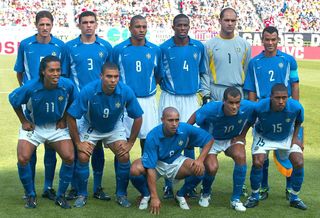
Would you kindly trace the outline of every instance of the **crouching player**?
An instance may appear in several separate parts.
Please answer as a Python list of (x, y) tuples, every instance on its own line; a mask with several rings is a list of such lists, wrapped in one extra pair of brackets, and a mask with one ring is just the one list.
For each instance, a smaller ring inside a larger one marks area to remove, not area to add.
[[(78, 196), (74, 206), (77, 207), (82, 207), (86, 204), (88, 195), (87, 188), (89, 173), (89, 160), (97, 141), (102, 140), (105, 146), (111, 149), (117, 158), (116, 177), (116, 199), (119, 204), (124, 207), (130, 207), (131, 205), (127, 198), (127, 188), (129, 180), (130, 165), (129, 152), (133, 146), (141, 127), (142, 121), (142, 116), (143, 112), (132, 90), (126, 85), (119, 81), (119, 71), (117, 65), (107, 62), (103, 65), (99, 79), (90, 83), (82, 89), (78, 97), (68, 110), (67, 119), (71, 136), (78, 150), (78, 161), (76, 165), (76, 175), (78, 179)], [(126, 139), (125, 129), (121, 119), (123, 116), (124, 109), (126, 109), (128, 116), (134, 120), (128, 142)], [(80, 122), (78, 130), (76, 119), (80, 119), (83, 115), (83, 119)]]
[[(9, 100), (17, 115), (22, 125), (20, 129), (17, 149), (18, 163), (18, 170), (19, 176), (25, 190), (26, 196), (26, 208), (36, 208), (36, 197), (32, 179), (32, 175), (30, 163), (30, 159), (33, 152), (39, 144), (46, 143), (50, 144), (58, 153), (62, 159), (62, 164), (60, 170), (60, 175), (59, 186), (55, 203), (63, 208), (71, 208), (64, 197), (66, 190), (71, 180), (74, 164), (74, 151), (73, 146), (66, 123), (65, 116), (66, 109), (70, 106), (77, 94), (77, 91), (70, 80), (64, 78), (60, 78), (61, 62), (56, 56), (47, 56), (41, 60), (39, 73), (40, 79), (33, 80), (23, 86), (16, 89), (9, 96)], [(22, 111), (22, 104), (26, 104), (26, 110)]]
[(252, 147), (253, 163), (250, 178), (252, 193), (244, 205), (248, 208), (251, 208), (257, 206), (259, 202), (259, 191), (262, 179), (262, 168), (267, 151), (272, 150), (278, 150), (280, 153), (283, 159), (288, 158), (292, 164), (293, 168), (291, 176), (292, 189), (289, 194), (290, 206), (296, 208), (303, 210), (307, 210), (307, 207), (302, 200), (297, 197), (299, 193), (303, 182), (304, 176), (303, 144), (299, 141), (298, 136), (299, 129), (304, 119), (304, 110), (301, 104), (297, 101), (288, 97), (288, 90), (284, 84), (277, 84), (272, 87), (270, 98), (260, 100), (256, 106), (255, 112), (257, 119), (253, 132), (253, 143)]
[(233, 191), (230, 203), (231, 207), (237, 211), (244, 212), (246, 209), (240, 200), (242, 189), (245, 179), (247, 166), (246, 165), (245, 140), (246, 134), (253, 122), (254, 103), (246, 100), (241, 100), (241, 92), (235, 87), (229, 87), (224, 91), (223, 102), (219, 101), (209, 102), (199, 109), (189, 118), (188, 123), (193, 124), (195, 123), (212, 134), (215, 139), (215, 142), (212, 147), (206, 160), (207, 165), (209, 166), (202, 181), (203, 188), (199, 202), (199, 205), (203, 207), (208, 207), (211, 196), (211, 188), (218, 170), (218, 162), (217, 157), (220, 152), (224, 152), (226, 156), (230, 157), (234, 160), (233, 181)]
[[(191, 189), (190, 187), (194, 187), (193, 183), (198, 183), (199, 176), (203, 175), (205, 169), (204, 165), (204, 161), (212, 145), (213, 141), (212, 136), (202, 129), (194, 127), (188, 124), (179, 122), (179, 113), (174, 107), (168, 107), (163, 110), (161, 121), (163, 122), (161, 124), (150, 131), (147, 136), (142, 158), (134, 161), (130, 171), (131, 179), (132, 183), (142, 195), (142, 198), (138, 209), (147, 209), (149, 200), (151, 199), (150, 206), (150, 212), (153, 214), (159, 214), (161, 204), (156, 187), (156, 180), (162, 176), (171, 181), (180, 180), (186, 178), (185, 183), (181, 189), (177, 193), (176, 200), (179, 204), (180, 208), (188, 210), (189, 207), (184, 197)], [(195, 160), (186, 157), (181, 154), (184, 149), (188, 146), (195, 146), (204, 147), (199, 157)]]

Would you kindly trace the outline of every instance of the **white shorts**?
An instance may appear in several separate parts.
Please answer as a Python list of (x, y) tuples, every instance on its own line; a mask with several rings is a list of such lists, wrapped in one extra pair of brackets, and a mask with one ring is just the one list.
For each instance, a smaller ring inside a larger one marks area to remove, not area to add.
[[(207, 153), (210, 154), (218, 154), (223, 151), (224, 152), (230, 147), (232, 146), (231, 141), (230, 139), (226, 140), (215, 140), (214, 143), (211, 148), (209, 152)], [(245, 144), (241, 141), (238, 141), (233, 144)]]
[(293, 132), (285, 139), (280, 141), (273, 141), (265, 138), (260, 135), (260, 134), (253, 130), (253, 138), (252, 151), (252, 155), (257, 154), (267, 154), (268, 151), (273, 150), (280, 150), (279, 155), (280, 153), (281, 158), (284, 157), (288, 157), (290, 153), (295, 152), (303, 153), (302, 152), (301, 147), (295, 144), (291, 147)]
[(38, 145), (47, 142), (45, 143), (50, 143), (65, 140), (71, 139), (68, 128), (60, 129), (56, 129), (56, 123), (53, 123), (45, 125), (39, 126), (36, 125), (34, 130), (33, 131), (29, 131), (23, 130), (20, 126), (19, 133), (19, 140), (25, 140), (31, 143), (36, 146), (40, 146)]
[(123, 125), (122, 121), (117, 121), (116, 125), (112, 131), (106, 133), (102, 133), (92, 128), (89, 124), (85, 119), (81, 119), (78, 123), (78, 126), (80, 138), (81, 141), (86, 141), (96, 145), (97, 142), (101, 140), (106, 148), (109, 144), (110, 144), (116, 141), (125, 140), (126, 142), (126, 138), (125, 129)]
[(161, 177), (163, 177), (169, 180), (174, 181), (177, 174), (179, 170), (183, 164), (186, 159), (188, 159), (188, 158), (182, 155), (181, 156), (177, 158), (174, 162), (170, 164), (160, 161), (157, 162), (156, 170), (157, 174), (157, 179)]
[[(144, 112), (142, 116), (143, 120), (141, 128), (138, 137), (141, 139), (145, 139), (147, 134), (149, 133), (149, 131), (159, 124), (159, 119), (157, 102), (156, 97), (155, 95), (143, 98), (137, 98), (138, 101), (140, 105)], [(126, 133), (126, 137), (129, 138), (130, 136), (131, 130), (133, 123), (133, 119), (129, 117), (128, 116), (126, 111), (125, 110), (123, 121), (125, 128)]]
[(190, 117), (199, 107), (198, 99), (197, 98), (196, 94), (192, 95), (173, 95), (165, 91), (162, 91), (160, 96), (159, 109), (159, 115), (160, 119), (158, 120), (161, 120), (162, 112), (166, 107), (175, 107), (178, 111), (180, 115), (180, 121), (185, 122), (187, 122)]

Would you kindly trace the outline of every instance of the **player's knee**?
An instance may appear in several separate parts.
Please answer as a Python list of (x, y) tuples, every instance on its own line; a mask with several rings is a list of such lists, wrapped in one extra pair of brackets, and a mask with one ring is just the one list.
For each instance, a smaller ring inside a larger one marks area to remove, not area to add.
[(27, 165), (30, 160), (30, 156), (27, 155), (22, 153), (19, 153), (18, 156), (18, 160), (19, 164), (23, 166)]
[(142, 164), (141, 165), (141, 161), (137, 160), (135, 161), (134, 161), (130, 169), (130, 175), (133, 176), (140, 176), (144, 170), (144, 168)]
[(88, 155), (83, 152), (79, 152), (78, 150), (78, 160), (83, 163), (89, 162), (89, 158), (90, 158)]
[(298, 159), (294, 159), (292, 162), (293, 168), (300, 169), (304, 167), (304, 162), (302, 158), (296, 158)]
[(122, 163), (125, 163), (129, 161), (129, 156), (130, 158), (129, 153), (127, 153), (119, 157), (118, 155), (117, 157), (118, 161)]
[(65, 155), (62, 159), (65, 163), (70, 164), (72, 164), (74, 161), (74, 153), (72, 152), (69, 154)]
[(235, 163), (241, 165), (247, 164), (246, 163), (246, 156), (245, 152), (237, 152), (236, 154), (235, 152), (234, 159), (233, 157)]
[(215, 175), (217, 172), (219, 167), (218, 162), (206, 161), (205, 164), (206, 172), (211, 175)]

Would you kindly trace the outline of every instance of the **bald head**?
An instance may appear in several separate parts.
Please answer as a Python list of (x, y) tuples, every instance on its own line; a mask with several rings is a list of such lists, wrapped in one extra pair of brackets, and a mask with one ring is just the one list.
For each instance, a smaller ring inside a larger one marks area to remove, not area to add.
[(177, 109), (173, 107), (167, 107), (163, 110), (162, 114), (162, 118), (164, 118), (168, 116), (169, 114), (174, 113), (179, 115), (179, 113)]

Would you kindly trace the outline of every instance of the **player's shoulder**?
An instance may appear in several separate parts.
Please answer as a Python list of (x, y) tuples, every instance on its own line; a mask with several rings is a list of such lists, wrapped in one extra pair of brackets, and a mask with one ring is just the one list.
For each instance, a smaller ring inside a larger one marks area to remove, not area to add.
[(296, 62), (295, 58), (291, 55), (281, 51), (282, 50), (277, 50), (277, 56), (279, 56), (289, 61), (290, 62)]
[(250, 45), (248, 41), (241, 37), (241, 36), (238, 35), (234, 37), (234, 40), (238, 41), (237, 42), (242, 44), (246, 46), (246, 47), (250, 47)]
[(130, 39), (130, 38), (127, 39), (117, 44), (112, 48), (115, 50), (121, 50), (125, 47), (129, 46), (131, 44)]
[(212, 111), (213, 114), (218, 114), (218, 112), (222, 109), (223, 105), (223, 102), (221, 101), (211, 101), (209, 102), (203, 106), (204, 110)]
[(80, 43), (81, 41), (80, 40), (80, 36), (79, 36), (75, 38), (70, 40), (65, 43), (67, 45), (65, 46), (71, 47), (75, 45)]
[(173, 37), (171, 37), (165, 41), (161, 44), (160, 43), (160, 48), (163, 49), (165, 49), (174, 45)]
[(246, 99), (242, 99), (240, 103), (240, 106), (246, 108), (254, 108), (256, 104), (257, 103)]
[(147, 40), (146, 41), (146, 46), (150, 48), (151, 49), (158, 51), (160, 51), (160, 47), (157, 45)]
[(33, 42), (34, 42), (38, 41), (36, 39), (36, 35), (31, 35), (33, 36), (30, 36), (24, 39), (20, 42), (20, 47), (22, 45), (23, 46)]
[(59, 81), (59, 85), (61, 85), (65, 87), (69, 88), (74, 86), (73, 82), (68, 78), (62, 77), (60, 77)]
[(288, 110), (299, 110), (303, 109), (303, 108), (302, 104), (298, 101), (294, 99), (290, 98), (287, 100), (287, 105), (286, 105)]
[(52, 36), (51, 39), (51, 43), (53, 43), (62, 47), (66, 44), (61, 40), (58, 38), (54, 36)]
[(96, 42), (103, 46), (107, 47), (108, 48), (112, 48), (112, 46), (107, 40), (103, 39), (100, 37), (96, 36)]

